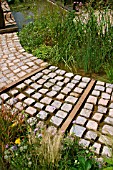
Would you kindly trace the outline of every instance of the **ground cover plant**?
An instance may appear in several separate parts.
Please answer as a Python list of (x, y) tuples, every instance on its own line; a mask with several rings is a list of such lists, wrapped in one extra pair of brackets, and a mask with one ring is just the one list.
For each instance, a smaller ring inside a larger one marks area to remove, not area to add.
[(112, 71), (113, 62), (112, 64), (113, 52), (113, 35), (112, 18), (112, 14), (108, 8), (99, 9), (95, 11), (91, 6), (88, 7), (83, 15), (79, 15), (74, 12), (76, 11), (68, 12), (67, 13), (56, 7), (52, 7), (52, 5), (50, 9), (42, 13), (44, 14), (38, 16), (34, 23), (32, 23), (27, 26), (20, 32), (20, 36), (21, 42), (24, 47), (27, 51), (32, 53), (38, 57), (56, 65), (60, 66), (64, 68), (65, 66), (73, 71), (79, 71), (81, 68), (86, 73), (90, 73), (90, 77), (93, 73), (97, 73), (104, 76), (104, 78), (113, 83)]

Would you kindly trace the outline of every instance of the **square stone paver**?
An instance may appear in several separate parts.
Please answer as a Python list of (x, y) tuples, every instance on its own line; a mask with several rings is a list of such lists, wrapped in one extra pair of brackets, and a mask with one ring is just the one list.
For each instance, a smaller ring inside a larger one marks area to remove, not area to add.
[(35, 112), (38, 111), (34, 108), (30, 106), (24, 111), (27, 113), (31, 115), (32, 116), (37, 113)]
[(40, 102), (41, 102), (45, 104), (50, 104), (52, 100), (52, 99), (48, 97), (44, 97)]
[(85, 117), (79, 116), (78, 116), (76, 120), (75, 119), (76, 124), (84, 125), (86, 123), (87, 119)]
[(91, 110), (93, 110), (93, 104), (85, 103), (84, 109), (85, 108)]
[(70, 104), (64, 103), (61, 108), (61, 110), (68, 112), (72, 109), (72, 105)]
[(109, 101), (110, 100), (106, 100), (102, 98), (100, 100), (99, 98), (98, 104), (103, 106), (107, 106)]
[(67, 102), (74, 104), (77, 102), (78, 98), (72, 96), (68, 96), (65, 100)]
[(96, 131), (98, 127), (98, 123), (92, 120), (89, 120), (86, 126), (88, 129), (95, 130)]
[(91, 140), (95, 140), (97, 137), (97, 133), (93, 131), (88, 131), (85, 136), (85, 138)]
[(81, 138), (82, 137), (84, 132), (85, 132), (86, 128), (82, 126), (77, 125), (73, 125), (70, 131), (70, 134), (75, 134), (76, 136)]
[(113, 126), (108, 125), (104, 125), (102, 129), (102, 133), (110, 135), (113, 135)]
[(96, 105), (97, 101), (97, 97), (92, 96), (90, 95), (87, 100), (87, 102), (91, 103)]
[(99, 104), (97, 112), (99, 112), (105, 114), (107, 113), (107, 108), (103, 106), (100, 106)]
[(62, 102), (55, 100), (51, 105), (58, 109), (61, 107), (62, 103)]
[(35, 100), (31, 98), (28, 98), (24, 100), (24, 104), (25, 103), (28, 105), (32, 105), (35, 101)]
[(91, 118), (94, 120), (100, 122), (103, 116), (103, 114), (99, 113), (94, 113), (93, 117)]
[(48, 115), (49, 115), (49, 113), (44, 111), (40, 111), (36, 116), (38, 118), (43, 119), (41, 120), (46, 120)]
[(62, 118), (56, 116), (52, 116), (50, 120), (50, 122), (54, 124), (54, 125), (58, 127), (59, 126), (60, 126), (63, 120)]
[(85, 116), (83, 117), (89, 118), (92, 112), (91, 110), (86, 109), (82, 109), (80, 113), (80, 115)]
[(49, 106), (46, 106), (45, 110), (51, 113), (55, 113), (54, 112), (56, 109), (56, 107), (48, 105)]
[(61, 110), (59, 110), (56, 114), (56, 116), (62, 118), (63, 119), (67, 116), (67, 112), (65, 112)]

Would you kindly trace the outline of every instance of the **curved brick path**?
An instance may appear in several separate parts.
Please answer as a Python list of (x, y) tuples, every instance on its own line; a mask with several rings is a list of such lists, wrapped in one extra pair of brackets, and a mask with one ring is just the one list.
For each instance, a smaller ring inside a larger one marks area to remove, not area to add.
[(11, 84), (16, 81), (21, 80), (19, 79), (25, 76), (29, 73), (33, 72), (33, 71), (38, 69), (38, 68), (42, 67), (48, 63), (44, 63), (42, 60), (38, 59), (31, 54), (29, 54), (23, 49), (21, 45), (18, 37), (16, 32), (14, 33), (4, 34), (0, 34), (0, 90), (11, 83)]
[[(28, 116), (28, 123), (31, 125), (38, 126), (43, 123), (47, 125), (47, 127), (54, 130), (59, 129), (66, 131), (67, 130), (74, 134), (80, 138), (80, 143), (86, 146), (91, 146), (95, 147), (95, 152), (100, 155), (106, 155), (110, 156), (110, 152), (108, 146), (110, 146), (109, 138), (105, 134), (109, 134), (113, 136), (113, 84), (92, 80), (87, 77), (82, 77), (79, 75), (75, 75), (72, 73), (68, 73), (64, 70), (61, 70), (57, 67), (53, 66), (49, 66), (41, 60), (26, 52), (22, 47), (19, 41), (18, 35), (14, 32), (15, 33), (4, 34), (0, 34), (0, 100), (0, 106), (2, 106), (2, 101), (8, 107), (20, 113), (23, 109)], [(99, 130), (100, 133), (96, 132)], [(72, 120), (74, 123), (73, 125)]]

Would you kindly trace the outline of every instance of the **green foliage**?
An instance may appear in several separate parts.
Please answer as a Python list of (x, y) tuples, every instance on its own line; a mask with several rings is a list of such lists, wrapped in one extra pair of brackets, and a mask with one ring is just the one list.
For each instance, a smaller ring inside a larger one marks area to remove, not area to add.
[[(99, 11), (96, 15), (94, 9), (90, 7), (88, 9), (88, 16), (86, 17), (83, 15), (75, 15), (74, 11), (67, 13), (63, 13), (62, 11), (52, 7), (52, 10), (48, 10), (39, 17), (35, 22), (30, 24), (23, 29), (20, 34), (21, 42), (25, 49), (30, 52), (41, 58), (54, 63), (56, 65), (63, 63), (66, 67), (70, 68), (79, 69), (84, 69), (85, 72), (92, 73), (106, 72), (108, 77), (111, 82), (112, 72), (111, 67), (112, 69), (111, 61), (113, 56), (113, 52), (112, 48), (113, 44), (113, 28), (111, 22), (110, 16), (109, 15), (110, 11), (106, 9)], [(110, 66), (110, 72), (106, 67), (105, 69), (104, 65)], [(47, 53), (47, 58), (46, 56)]]

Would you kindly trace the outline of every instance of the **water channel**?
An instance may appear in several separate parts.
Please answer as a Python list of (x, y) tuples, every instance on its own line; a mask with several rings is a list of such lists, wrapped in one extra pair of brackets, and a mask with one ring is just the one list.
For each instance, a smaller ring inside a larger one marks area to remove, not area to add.
[(11, 10), (16, 21), (17, 25), (19, 29), (18, 31), (19, 31), (27, 24), (34, 21), (35, 18), (40, 15), (47, 10), (54, 10), (55, 6), (53, 2), (46, 0), (37, 0), (27, 3), (22, 2), (22, 3), (18, 1), (11, 5), (10, 4)]

